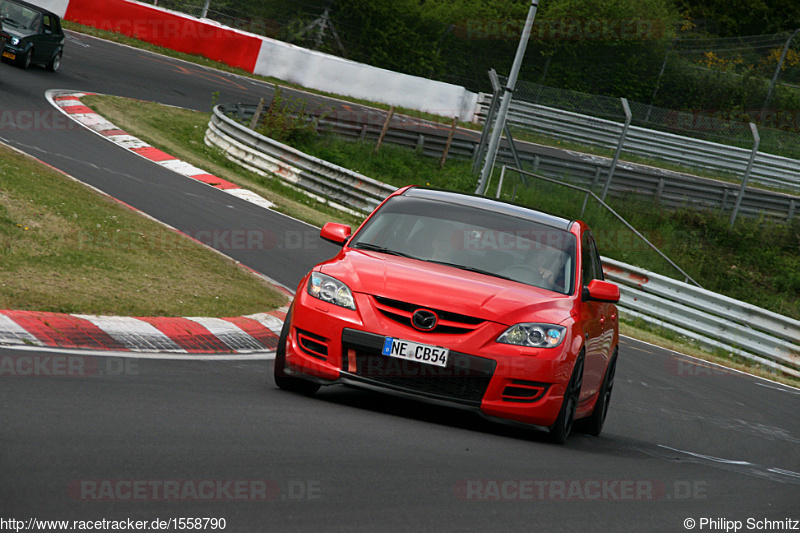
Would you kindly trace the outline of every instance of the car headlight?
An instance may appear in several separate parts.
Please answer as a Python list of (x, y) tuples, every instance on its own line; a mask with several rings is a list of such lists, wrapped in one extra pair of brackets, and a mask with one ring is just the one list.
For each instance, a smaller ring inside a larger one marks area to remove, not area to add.
[(342, 282), (330, 276), (317, 272), (313, 272), (310, 277), (307, 286), (307, 291), (309, 295), (324, 301), (343, 307), (354, 310), (356, 309), (353, 296), (349, 288)]
[(548, 324), (534, 323), (521, 323), (513, 326), (506, 330), (497, 340), (497, 342), (507, 344), (537, 348), (554, 348), (561, 344), (565, 335), (566, 327)]
[(12, 37), (10, 42), (11, 42), (12, 45), (16, 46), (20, 43), (20, 39), (15, 37)]

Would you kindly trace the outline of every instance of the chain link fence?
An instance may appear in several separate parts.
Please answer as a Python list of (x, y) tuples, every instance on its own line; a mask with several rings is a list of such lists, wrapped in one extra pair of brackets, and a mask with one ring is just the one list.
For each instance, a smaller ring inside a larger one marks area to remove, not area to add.
[[(753, 148), (754, 140), (748, 122), (734, 121), (720, 118), (713, 113), (702, 111), (680, 111), (662, 108), (643, 103), (628, 100), (632, 115), (632, 125), (726, 145), (749, 149)], [(620, 98), (584, 93), (549, 87), (533, 83), (518, 81), (514, 94), (516, 100), (624, 123), (626, 118)], [(800, 160), (800, 133), (759, 125), (760, 144), (759, 151)], [(502, 77), (503, 84), (508, 80)]]
[[(753, 140), (748, 121), (758, 122), (762, 152), (800, 159), (800, 90), (800, 37), (791, 32), (737, 38), (692, 38), (681, 36), (665, 44), (661, 72), (641, 72), (637, 77), (648, 77), (633, 94), (620, 94), (614, 97), (549, 87), (547, 70), (569, 59), (553, 54), (561, 44), (555, 40), (541, 39), (542, 31), (537, 31), (540, 38), (531, 40), (526, 71), (518, 84), (515, 97), (523, 101), (622, 122), (626, 119), (618, 96), (625, 96), (629, 101), (633, 115), (632, 125), (744, 148), (752, 148)], [(343, 3), (330, 0), (301, 0), (290, 2), (283, 0), (239, 1), (227, 0), (150, 0), (153, 5), (199, 17), (205, 17), (228, 26), (393, 70), (433, 78), (463, 86), (475, 92), (491, 92), (484, 72), (493, 66), (502, 72), (513, 53), (518, 34), (496, 35), (490, 30), (498, 20), (460, 21), (438, 27), (414, 27), (413, 22), (397, 20), (397, 24), (389, 28), (367, 28), (357, 20)], [(691, 92), (679, 78), (694, 69), (708, 73), (710, 86), (729, 84), (737, 86), (752, 85), (747, 102), (723, 102), (698, 109), (674, 110), (680, 106), (660, 107), (652, 103), (682, 101), (681, 91)], [(373, 40), (382, 33), (402, 31), (406, 32), (401, 40), (412, 50), (424, 48), (426, 55), (415, 72), (407, 71), (409, 55), (379, 53), (377, 57), (367, 56), (377, 48)], [(778, 88), (796, 92), (768, 109), (764, 97), (767, 82), (775, 76)], [(479, 81), (474, 77), (484, 65)], [(652, 46), (657, 41), (652, 40), (642, 46)], [(649, 84), (646, 95), (640, 88)], [(427, 41), (417, 41), (423, 33)], [(600, 53), (605, 50), (598, 41)]]

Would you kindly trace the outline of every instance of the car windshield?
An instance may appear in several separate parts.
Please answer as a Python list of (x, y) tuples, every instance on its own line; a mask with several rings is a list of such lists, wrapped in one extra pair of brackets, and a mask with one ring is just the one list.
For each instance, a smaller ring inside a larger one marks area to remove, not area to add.
[(572, 233), (523, 218), (472, 207), (432, 200), (398, 196), (389, 200), (354, 237), (349, 246), (354, 248), (382, 252), (450, 266), (514, 281), (564, 294), (572, 294), (574, 276), (576, 240)]
[(29, 8), (7, 0), (0, 0), (0, 15), (4, 18), (3, 22), (21, 29), (33, 29), (37, 24), (39, 13)]

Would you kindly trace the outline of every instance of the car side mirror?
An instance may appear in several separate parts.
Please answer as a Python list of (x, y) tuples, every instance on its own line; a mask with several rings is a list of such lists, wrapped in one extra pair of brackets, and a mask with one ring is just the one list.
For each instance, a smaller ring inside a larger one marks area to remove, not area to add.
[(350, 236), (352, 231), (351, 227), (343, 224), (328, 222), (322, 228), (320, 234), (321, 238), (329, 242), (342, 246), (346, 243)]
[(618, 286), (612, 283), (601, 280), (595, 279), (590, 281), (589, 285), (584, 287), (582, 296), (584, 301), (593, 301), (613, 303), (617, 303), (620, 299), (620, 291)]

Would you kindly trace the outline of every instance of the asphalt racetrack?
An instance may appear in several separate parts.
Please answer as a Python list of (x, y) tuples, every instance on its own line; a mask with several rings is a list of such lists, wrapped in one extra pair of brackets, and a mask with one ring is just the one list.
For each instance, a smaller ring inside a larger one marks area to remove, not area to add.
[[(484, 419), (471, 412), (345, 388), (323, 389), (312, 399), (275, 388), (269, 359), (211, 360), (136, 358), (108, 354), (0, 348), (0, 406), (0, 519), (97, 520), (224, 519), (226, 531), (657, 531), (718, 530), (799, 530), (800, 523), (800, 390), (730, 371), (627, 338), (621, 344), (615, 391), (604, 433), (599, 439), (574, 434), (565, 447), (549, 444), (543, 431)], [(224, 250), (230, 256), (293, 289), (310, 265), (333, 254), (334, 247), (319, 241), (312, 227), (232, 197), (142, 159), (69, 122), (44, 99), (46, 89), (69, 89), (125, 96), (208, 111), (218, 90), (220, 102), (253, 102), (269, 92), (267, 85), (69, 32), (62, 70), (54, 75), (37, 67), (26, 71), (0, 64), (0, 139), (182, 231), (268, 229), (277, 235), (274, 251)], [(307, 236), (302, 247), (286, 246), (299, 235)]]

